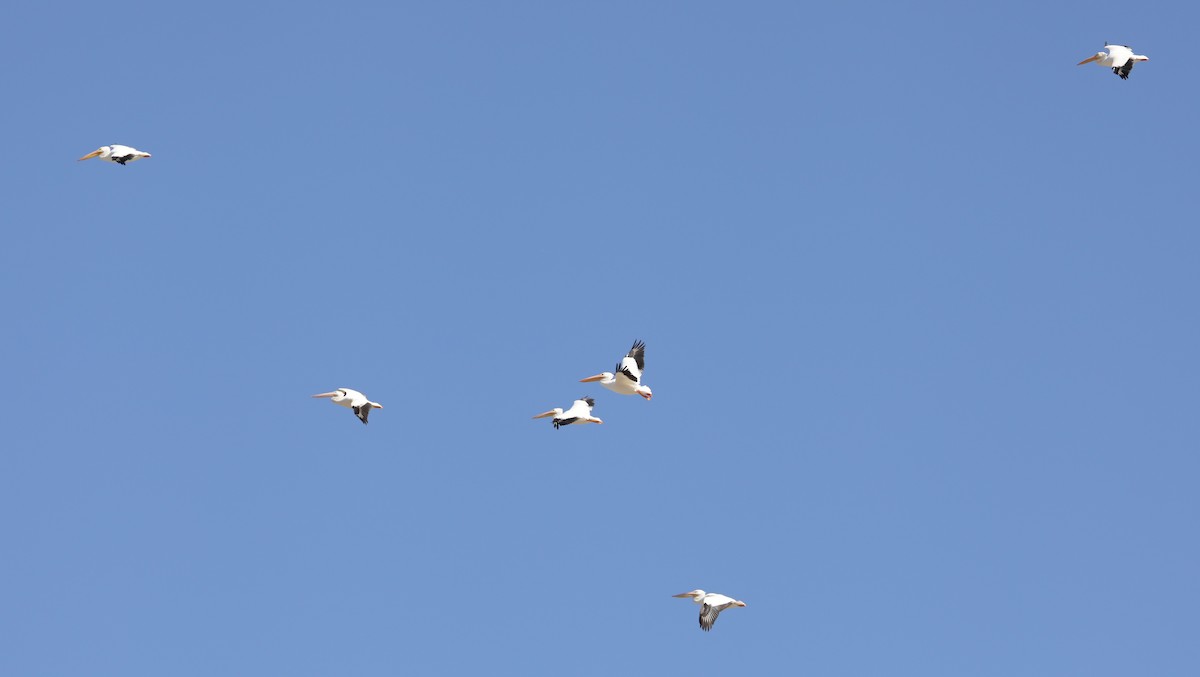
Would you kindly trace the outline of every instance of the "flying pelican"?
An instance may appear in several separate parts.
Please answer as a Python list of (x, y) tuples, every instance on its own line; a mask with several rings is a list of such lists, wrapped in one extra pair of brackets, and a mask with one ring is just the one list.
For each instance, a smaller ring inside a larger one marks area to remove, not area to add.
[(346, 407), (351, 408), (353, 412), (364, 424), (368, 424), (368, 415), (372, 408), (384, 408), (381, 404), (369, 401), (361, 392), (346, 388), (340, 388), (335, 391), (313, 395), (312, 398), (330, 398), (333, 403)]
[(641, 384), (641, 377), (644, 370), (645, 344), (639, 340), (634, 342), (632, 348), (616, 367), (616, 373), (606, 372), (582, 379), (581, 382), (590, 382), (599, 381), (602, 386), (616, 393), (626, 395), (637, 394), (649, 401), (652, 397), (652, 392), (650, 388)]
[(1105, 44), (1106, 52), (1098, 52), (1093, 56), (1076, 64), (1081, 65), (1091, 62), (1095, 62), (1102, 66), (1109, 68), (1122, 79), (1128, 79), (1135, 62), (1148, 60), (1147, 56), (1133, 54), (1132, 48), (1128, 46), (1112, 45)]
[(113, 145), (109, 146), (104, 146), (80, 158), (79, 161), (85, 160), (98, 157), (103, 160), (118, 163), (124, 166), (127, 162), (131, 162), (143, 158), (147, 158), (152, 157), (150, 153), (143, 152), (131, 147), (122, 145)]
[(532, 417), (535, 419), (553, 416), (552, 426), (556, 429), (566, 425), (582, 423), (590, 423), (603, 424), (601, 419), (591, 416), (591, 412), (594, 405), (594, 400), (588, 396), (574, 401), (573, 406), (564, 412), (562, 408), (556, 408)]
[(745, 603), (721, 594), (713, 593), (707, 593), (703, 590), (697, 589), (692, 591), (675, 595), (672, 597), (681, 598), (691, 597), (695, 603), (702, 605), (699, 617), (699, 623), (702, 630), (710, 631), (720, 612), (725, 609), (732, 607), (746, 607)]

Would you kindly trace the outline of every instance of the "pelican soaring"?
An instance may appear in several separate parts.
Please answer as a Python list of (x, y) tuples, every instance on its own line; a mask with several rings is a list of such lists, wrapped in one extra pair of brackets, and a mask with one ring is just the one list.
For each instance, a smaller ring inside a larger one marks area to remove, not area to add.
[(588, 396), (574, 401), (573, 406), (564, 412), (562, 408), (556, 408), (532, 417), (535, 419), (553, 416), (553, 426), (556, 430), (562, 426), (573, 424), (590, 423), (603, 424), (601, 419), (591, 416), (591, 412), (594, 405), (594, 400)]
[(142, 158), (147, 158), (152, 157), (150, 153), (144, 152), (128, 146), (120, 145), (112, 145), (110, 146), (104, 146), (80, 158), (79, 161), (95, 158), (124, 165), (129, 162), (135, 161)]
[(582, 379), (581, 382), (590, 382), (599, 381), (602, 386), (616, 393), (626, 395), (637, 394), (649, 401), (652, 397), (652, 392), (649, 387), (641, 384), (641, 377), (644, 370), (645, 352), (645, 344), (639, 340), (634, 342), (632, 347), (625, 357), (617, 364), (615, 373), (605, 372)]
[(367, 424), (369, 413), (372, 408), (382, 409), (383, 405), (370, 401), (361, 392), (346, 388), (340, 388), (335, 391), (313, 395), (312, 398), (330, 398), (333, 403), (352, 409), (353, 413), (361, 420), (363, 424)]
[(695, 603), (702, 605), (699, 617), (699, 623), (702, 630), (710, 631), (721, 611), (731, 607), (746, 607), (745, 603), (721, 594), (713, 593), (707, 593), (703, 590), (697, 589), (692, 591), (675, 595), (672, 597), (681, 598), (691, 597)]
[(1095, 62), (1102, 66), (1111, 68), (1114, 73), (1124, 80), (1128, 79), (1135, 62), (1148, 60), (1147, 56), (1134, 54), (1129, 46), (1112, 45), (1104, 44), (1107, 52), (1098, 52), (1093, 56), (1078, 63), (1078, 65)]

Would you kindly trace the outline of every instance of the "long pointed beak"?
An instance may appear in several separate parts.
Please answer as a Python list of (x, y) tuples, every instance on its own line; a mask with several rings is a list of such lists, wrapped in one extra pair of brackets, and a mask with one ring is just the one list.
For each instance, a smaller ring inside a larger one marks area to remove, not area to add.
[(743, 602), (737, 601), (739, 602), (735, 602), (736, 605), (740, 607), (746, 607), (747, 605)]
[(1077, 65), (1081, 65), (1095, 61), (1099, 59), (1101, 55), (1093, 55), (1093, 56), (1078, 63)]
[(372, 403), (372, 407), (380, 409), (384, 408), (383, 405), (382, 405), (378, 403)]
[(683, 593), (672, 595), (672, 597), (677, 598), (688, 598), (693, 596), (690, 592), (687, 592)]
[(98, 149), (78, 159), (80, 161), (90, 159), (99, 156), (103, 152), (102, 149)]
[(580, 380), (580, 382), (590, 382), (599, 381), (604, 379), (604, 374), (600, 374), (592, 376)]
[(327, 398), (336, 396), (339, 393), (335, 392), (330, 392), (326, 393), (317, 394), (310, 397), (314, 398)]
[(552, 410), (534, 416), (531, 418), (535, 419), (547, 417), (556, 415), (556, 412)]

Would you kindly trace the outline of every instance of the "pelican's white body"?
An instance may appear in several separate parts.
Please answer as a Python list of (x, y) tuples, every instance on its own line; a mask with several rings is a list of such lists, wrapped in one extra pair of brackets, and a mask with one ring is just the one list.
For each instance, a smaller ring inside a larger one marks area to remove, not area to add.
[(697, 590), (690, 593), (684, 593), (679, 596), (691, 596), (695, 604), (707, 604), (711, 606), (717, 606), (734, 603), (736, 600), (723, 594), (715, 593), (707, 593), (702, 590)]
[(362, 393), (353, 389), (341, 388), (335, 392), (339, 393), (329, 398), (335, 404), (348, 408), (359, 407), (365, 404), (370, 404), (375, 405)]
[(721, 611), (727, 608), (738, 607), (746, 607), (745, 603), (722, 594), (716, 593), (708, 593), (701, 589), (697, 589), (689, 592), (673, 595), (677, 598), (684, 598), (691, 597), (694, 603), (701, 605), (700, 620), (700, 627), (706, 631), (711, 629)]
[(128, 146), (117, 144), (108, 146), (104, 146), (78, 159), (82, 160), (97, 158), (105, 161), (123, 164), (145, 158), (152, 157), (150, 153), (144, 152)]
[(616, 373), (610, 372), (604, 372), (581, 380), (581, 382), (597, 382), (610, 391), (623, 395), (638, 395), (648, 400), (652, 399), (652, 391), (648, 386), (642, 385), (641, 381), (644, 365), (644, 355), (645, 345), (640, 341), (635, 341), (633, 347), (621, 360), (617, 367)]
[(552, 423), (556, 429), (564, 425), (580, 423), (590, 423), (603, 424), (602, 420), (591, 415), (594, 403), (590, 398), (583, 398), (574, 401), (573, 406), (565, 411), (561, 408), (556, 408), (532, 417), (536, 418), (553, 417)]
[(371, 401), (361, 392), (346, 388), (340, 388), (334, 391), (313, 395), (314, 398), (327, 398), (337, 405), (352, 409), (357, 417), (366, 425), (369, 413), (372, 408), (384, 408), (381, 404)]
[(586, 400), (574, 400), (572, 407), (567, 410), (562, 414), (561, 418), (569, 418), (573, 417), (590, 419), (593, 407), (589, 405)]
[(1147, 56), (1134, 54), (1130, 47), (1119, 45), (1105, 45), (1106, 52), (1099, 52), (1078, 64), (1094, 63), (1112, 70), (1123, 79), (1127, 79), (1134, 63), (1149, 60)]
[(1128, 60), (1134, 57), (1132, 50), (1128, 47), (1116, 45), (1110, 45), (1105, 48), (1107, 53), (1096, 61), (1099, 65), (1111, 68), (1123, 66)]
[(598, 381), (600, 385), (613, 392), (623, 395), (632, 395), (638, 393), (638, 384), (624, 376), (624, 374), (619, 375), (609, 372), (603, 372), (602, 379)]

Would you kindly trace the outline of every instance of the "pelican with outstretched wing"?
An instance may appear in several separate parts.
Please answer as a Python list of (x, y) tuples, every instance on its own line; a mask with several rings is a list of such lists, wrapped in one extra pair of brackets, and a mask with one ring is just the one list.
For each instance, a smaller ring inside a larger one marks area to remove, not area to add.
[(573, 406), (565, 411), (559, 407), (537, 415), (532, 418), (553, 417), (552, 424), (555, 429), (568, 425), (575, 424), (590, 423), (603, 424), (602, 420), (591, 415), (594, 404), (594, 400), (588, 396), (574, 401)]
[(1094, 55), (1078, 63), (1078, 65), (1094, 62), (1102, 66), (1111, 68), (1114, 73), (1124, 80), (1128, 79), (1135, 62), (1149, 60), (1147, 56), (1134, 54), (1130, 46), (1110, 45), (1106, 43), (1104, 52), (1098, 52)]
[(707, 593), (703, 590), (697, 589), (689, 592), (672, 595), (677, 598), (691, 598), (696, 603), (701, 605), (699, 623), (702, 630), (707, 631), (711, 630), (721, 611), (733, 607), (745, 607), (746, 603), (718, 593)]
[(334, 403), (344, 407), (350, 408), (363, 424), (367, 424), (370, 410), (374, 408), (382, 409), (383, 405), (368, 400), (366, 396), (358, 391), (346, 388), (340, 388), (334, 391), (313, 395), (312, 398), (328, 398)]
[(150, 153), (144, 152), (128, 146), (120, 145), (112, 145), (110, 146), (103, 146), (80, 158), (79, 161), (95, 158), (124, 165), (131, 162), (144, 158), (152, 157)]
[(637, 394), (649, 401), (652, 397), (652, 391), (648, 386), (642, 385), (641, 379), (645, 366), (645, 343), (637, 339), (627, 354), (616, 366), (616, 372), (605, 372), (584, 378), (581, 382), (598, 382), (604, 387), (619, 394), (628, 395)]

